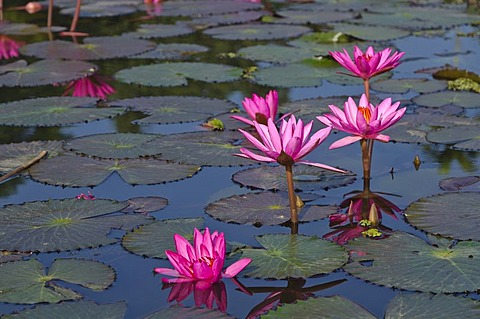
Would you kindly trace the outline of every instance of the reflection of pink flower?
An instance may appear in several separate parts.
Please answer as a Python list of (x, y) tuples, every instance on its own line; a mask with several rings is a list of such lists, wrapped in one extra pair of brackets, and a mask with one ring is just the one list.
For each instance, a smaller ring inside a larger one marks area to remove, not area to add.
[(91, 200), (95, 200), (95, 196), (89, 191), (88, 190), (88, 195), (83, 194), (85, 193), (81, 193), (81, 194), (76, 196), (75, 198), (78, 199)]
[(240, 116), (230, 116), (233, 118), (253, 126), (253, 120), (261, 124), (267, 125), (267, 120), (270, 119), (274, 122), (277, 113), (278, 107), (278, 94), (276, 90), (271, 90), (266, 96), (265, 98), (259, 96), (255, 94), (252, 95), (252, 98), (245, 98), (242, 102), (243, 107), (249, 116), (250, 116), (251, 120)]
[(347, 74), (355, 77), (359, 77), (367, 80), (375, 76), (388, 71), (399, 65), (399, 59), (406, 53), (397, 51), (390, 57), (391, 49), (387, 48), (379, 52), (374, 51), (373, 47), (368, 47), (364, 54), (357, 46), (354, 47), (354, 57), (353, 62), (347, 50), (343, 49), (343, 53), (335, 51), (329, 53), (336, 61), (354, 74)]
[(22, 42), (18, 42), (4, 35), (0, 35), (0, 60), (3, 59), (7, 60), (13, 57), (18, 57), (19, 53), (19, 49), (23, 44)]
[(352, 225), (342, 226), (333, 230), (333, 231), (326, 234), (322, 237), (325, 238), (332, 239), (332, 240), (341, 245), (342, 245), (346, 244), (349, 240), (362, 236), (362, 232), (366, 231), (370, 228), (366, 226), (362, 226), (357, 224), (358, 225)]
[(316, 118), (329, 127), (352, 134), (352, 136), (345, 137), (333, 143), (329, 148), (332, 149), (344, 146), (353, 143), (362, 139), (375, 139), (384, 142), (388, 142), (390, 137), (379, 133), (399, 121), (406, 111), (406, 108), (398, 109), (400, 102), (392, 103), (392, 99), (388, 98), (384, 100), (376, 107), (369, 103), (365, 94), (362, 94), (358, 107), (354, 101), (350, 96), (344, 106), (344, 111), (334, 105), (328, 105), (332, 113), (325, 114)]
[(63, 96), (70, 95), (77, 97), (97, 97), (103, 99), (112, 94), (116, 92), (115, 89), (105, 82), (103, 80), (99, 75), (93, 74), (94, 75), (87, 76), (77, 80), (71, 81), (67, 86)]
[(168, 298), (168, 302), (176, 301), (178, 304), (184, 300), (193, 292), (195, 305), (200, 308), (204, 305), (209, 309), (213, 309), (215, 302), (219, 311), (226, 312), (227, 306), (227, 297), (225, 285), (221, 280), (215, 283), (201, 281), (189, 281), (191, 282), (173, 283), (165, 283), (162, 288), (163, 289), (171, 288)]
[(165, 252), (174, 269), (162, 268), (155, 268), (155, 272), (161, 274), (178, 278), (172, 279), (162, 278), (163, 282), (170, 283), (199, 280), (213, 283), (219, 281), (222, 277), (229, 278), (236, 276), (241, 271), (251, 262), (251, 259), (245, 258), (239, 260), (231, 265), (223, 272), (222, 271), (224, 265), (226, 249), (224, 234), (216, 231), (211, 234), (208, 228), (206, 228), (203, 235), (198, 229), (194, 229), (194, 244), (193, 246), (182, 236), (175, 234), (174, 238), (177, 252), (169, 250)]

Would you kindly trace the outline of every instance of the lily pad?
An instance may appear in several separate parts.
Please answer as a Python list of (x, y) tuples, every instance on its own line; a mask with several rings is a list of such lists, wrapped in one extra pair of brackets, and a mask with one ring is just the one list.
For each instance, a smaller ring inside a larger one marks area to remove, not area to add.
[(455, 91), (443, 91), (445, 92), (430, 93), (421, 95), (413, 99), (413, 102), (421, 106), (430, 107), (439, 107), (451, 104), (459, 106), (465, 108), (476, 108), (480, 107), (480, 94), (471, 92)]
[(432, 245), (428, 244), (423, 240), (410, 234), (397, 231), (391, 234), (389, 238), (381, 240), (373, 240), (366, 238), (359, 238), (348, 243), (347, 248), (352, 252), (351, 257), (352, 263), (347, 264), (343, 269), (353, 275), (376, 284), (408, 290), (438, 293), (448, 293), (474, 291), (480, 289), (480, 278), (478, 274), (479, 268), (478, 259), (480, 255), (480, 243), (468, 241), (458, 242), (440, 238), (429, 237)]
[(136, 31), (132, 33), (128, 33), (129, 36), (134, 36), (140, 38), (146, 39), (163, 38), (185, 35), (195, 32), (193, 28), (184, 23), (177, 23), (175, 24), (145, 24), (141, 25)]
[(65, 288), (56, 284), (51, 280), (61, 280), (65, 282), (80, 285), (87, 288), (98, 291), (103, 290), (112, 284), (115, 278), (114, 270), (110, 267), (97, 261), (81, 259), (56, 259), (47, 272), (42, 264), (37, 259), (31, 259), (27, 261), (19, 261), (3, 264), (0, 268), (0, 301), (4, 302), (15, 303), (30, 304), (43, 302), (50, 303), (56, 303), (63, 300), (81, 299), (82, 296), (69, 288)]
[(297, 24), (324, 24), (332, 22), (337, 22), (352, 19), (354, 15), (350, 12), (334, 11), (330, 11), (324, 10), (320, 11), (306, 10), (285, 10), (279, 10), (275, 13), (281, 18), (273, 19), (272, 23)]
[(107, 134), (98, 134), (80, 137), (69, 140), (63, 145), (66, 150), (75, 152), (79, 154), (101, 158), (118, 159), (136, 158), (156, 155), (162, 152), (158, 149), (153, 149), (149, 147), (148, 142), (154, 140), (159, 135), (149, 134), (123, 133), (109, 133)]
[(284, 304), (273, 311), (270, 311), (266, 314), (261, 316), (260, 319), (281, 318), (291, 318), (306, 319), (313, 318), (321, 314), (321, 317), (327, 319), (347, 318), (366, 319), (375, 319), (376, 317), (359, 305), (341, 296), (331, 296), (333, 297), (319, 298), (310, 298), (306, 300), (298, 300), (297, 302), (290, 304)]
[(140, 213), (145, 214), (163, 209), (168, 205), (168, 200), (164, 198), (160, 197), (152, 196), (147, 197), (140, 197), (130, 198), (127, 202), (128, 206), (122, 210), (122, 212), (129, 213)]
[(259, 19), (266, 13), (263, 11), (251, 11), (241, 11), (230, 13), (219, 14), (203, 16), (198, 18), (195, 18), (187, 22), (187, 24), (193, 26), (197, 29), (202, 29), (215, 26), (222, 25), (238, 24), (243, 23), (254, 21)]
[(192, 165), (184, 165), (152, 159), (103, 160), (66, 154), (42, 161), (30, 169), (29, 172), (33, 179), (47, 184), (72, 187), (91, 187), (100, 184), (115, 172), (127, 183), (134, 185), (143, 185), (156, 184), (170, 182), (190, 177), (199, 171), (200, 167)]
[(58, 155), (62, 150), (63, 141), (35, 141), (33, 142), (25, 142), (0, 145), (0, 172), (8, 172), (27, 163), (39, 155), (40, 152), (44, 151), (48, 152), (47, 156), (52, 157)]
[(461, 149), (476, 150), (476, 151), (480, 150), (480, 126), (455, 126), (453, 127), (436, 130), (428, 133), (426, 137), (427, 140), (433, 143), (448, 144), (454, 144), (452, 148)]
[(226, 100), (189, 96), (152, 96), (150, 97), (143, 97), (127, 99), (110, 102), (110, 105), (127, 107), (134, 111), (139, 111), (150, 116), (134, 121), (135, 124), (162, 124), (190, 122), (204, 120), (210, 117), (223, 113), (227, 113), (236, 107), (236, 105)]
[(166, 259), (165, 250), (171, 250), (175, 251), (174, 237), (175, 233), (180, 235), (187, 239), (193, 239), (193, 229), (196, 228), (198, 229), (203, 228), (204, 222), (203, 218), (184, 218), (180, 219), (175, 219), (160, 221), (156, 221), (150, 224), (139, 227), (128, 233), (122, 238), (122, 246), (127, 250), (132, 253), (152, 258), (162, 258)]
[(152, 49), (156, 46), (153, 42), (126, 36), (111, 36), (109, 37), (89, 37), (83, 40), (83, 44), (79, 44), (67, 41), (57, 40), (51, 41), (37, 42), (21, 47), (22, 54), (39, 58), (48, 59), (94, 60), (124, 57), (142, 53)]
[[(91, 3), (82, 4), (80, 12), (80, 17), (88, 18), (111, 17), (130, 14), (137, 11), (136, 2), (130, 1), (133, 5), (128, 5), (129, 3), (124, 3), (117, 1), (114, 2), (106, 0), (100, 1), (91, 2)], [(70, 6), (62, 8), (60, 11), (61, 14), (69, 15), (73, 15), (75, 11), (74, 3), (71, 3)]]
[(224, 26), (212, 28), (203, 31), (203, 33), (211, 36), (216, 39), (229, 40), (262, 40), (285, 39), (299, 36), (312, 30), (310, 28), (302, 26), (283, 25), (277, 24), (278, 25), (262, 24), (242, 24), (240, 25)]
[(32, 254), (30, 253), (14, 252), (4, 251), (0, 251), (0, 264), (3, 263), (7, 262), (16, 261), (23, 259), (23, 258), (28, 256)]
[(343, 266), (348, 260), (348, 255), (344, 248), (332, 242), (314, 237), (299, 235), (269, 234), (256, 237), (257, 241), (266, 249), (253, 249), (249, 248), (241, 249), (243, 257), (252, 259), (251, 263), (244, 271), (245, 275), (251, 277), (270, 278), (281, 279), (289, 277), (300, 278), (306, 278), (314, 275), (325, 274), (333, 271)]
[(239, 0), (228, 0), (224, 1), (212, 0), (203, 0), (199, 2), (198, 0), (182, 0), (178, 1), (174, 1), (162, 3), (162, 9), (161, 16), (181, 16), (198, 17), (236, 12), (244, 10), (250, 10), (261, 9), (262, 5), (259, 3), (250, 2)]
[(462, 177), (454, 177), (443, 179), (439, 182), (439, 186), (442, 190), (447, 191), (457, 191), (469, 186), (470, 186), (480, 181), (480, 176), (466, 176)]
[(71, 97), (66, 96), (62, 97), (51, 97), (23, 100), (0, 104), (0, 125), (15, 126), (57, 126), (88, 122), (117, 116), (125, 112), (125, 108), (119, 107), (97, 107), (97, 99), (88, 97)]
[(162, 43), (157, 45), (154, 49), (144, 53), (136, 55), (129, 58), (140, 59), (179, 60), (190, 58), (193, 55), (209, 51), (207, 47), (200, 45), (195, 44), (177, 43), (172, 43), (164, 44)]
[(114, 243), (116, 239), (107, 236), (112, 228), (119, 229), (130, 229), (140, 224), (152, 222), (152, 220), (142, 215), (128, 215), (124, 214), (114, 215), (108, 215), (122, 210), (128, 204), (114, 201), (98, 199), (92, 200), (67, 199), (63, 200), (56, 200), (29, 202), (18, 205), (8, 205), (0, 209), (0, 219), (5, 228), (0, 234), (0, 248), (11, 251), (38, 251), (43, 252), (79, 249)]
[(371, 86), (372, 90), (383, 92), (402, 94), (406, 93), (411, 90), (415, 91), (419, 93), (426, 93), (444, 90), (447, 88), (447, 83), (444, 81), (431, 80), (415, 78), (410, 79), (389, 79), (381, 81), (374, 82)]
[(467, 319), (474, 319), (480, 317), (480, 311), (479, 302), (465, 297), (441, 294), (436, 295), (423, 293), (409, 294), (400, 293), (390, 301), (386, 310), (385, 319), (412, 318), (454, 318), (459, 317)]
[(464, 192), (460, 193), (449, 193), (441, 194), (430, 197), (424, 197), (409, 205), (405, 211), (406, 218), (414, 226), (431, 233), (463, 240), (475, 240), (480, 241), (480, 235), (477, 230), (480, 226), (480, 193), (476, 192)]
[[(252, 224), (256, 226), (269, 225), (278, 225), (287, 222), (290, 218), (290, 207), (287, 193), (259, 192), (261, 193), (252, 193), (241, 195), (236, 195), (226, 198), (221, 199), (208, 205), (205, 209), (206, 213), (217, 219), (226, 222), (231, 222), (239, 224)], [(298, 213), (300, 222), (305, 222), (318, 220), (325, 218), (334, 213), (338, 212), (338, 207), (334, 205), (325, 206), (311, 205), (304, 205)]]
[(301, 118), (305, 122), (314, 121), (314, 127), (317, 124), (321, 125), (321, 123), (315, 118), (323, 113), (330, 112), (328, 105), (335, 105), (341, 108), (343, 108), (344, 103), (347, 101), (348, 97), (346, 96), (336, 96), (330, 97), (309, 99), (293, 101), (285, 103), (280, 104), (279, 109), (279, 113), (285, 114), (290, 112), (294, 113), (296, 117)]
[(149, 86), (180, 86), (189, 84), (187, 79), (209, 82), (213, 83), (233, 81), (239, 79), (242, 73), (242, 69), (235, 67), (225, 65), (208, 63), (181, 62), (173, 63), (154, 64), (134, 67), (117, 72), (115, 76), (118, 80), (127, 83), (132, 83)]
[(286, 64), (287, 63), (297, 62), (314, 57), (314, 53), (312, 50), (300, 48), (283, 46), (278, 45), (274, 44), (267, 44), (265, 45), (259, 45), (247, 47), (242, 48), (237, 52), (240, 57), (256, 61), (260, 61), (265, 62)]
[(55, 318), (74, 318), (80, 314), (86, 318), (94, 319), (117, 318), (123, 318), (125, 314), (127, 307), (125, 302), (118, 302), (110, 304), (104, 304), (100, 305), (88, 300), (82, 300), (77, 302), (62, 302), (58, 304), (53, 304), (39, 305), (31, 309), (26, 309), (13, 314), (3, 315), (2, 318), (9, 319), (11, 318), (16, 319), (32, 319)]
[(32, 35), (37, 34), (43, 32), (38, 26), (34, 24), (20, 23), (13, 23), (3, 20), (2, 20), (0, 24), (0, 34), (15, 35)]
[(48, 59), (50, 60), (41, 60), (28, 65), (25, 60), (20, 60), (10, 64), (0, 66), (0, 86), (14, 87), (19, 86), (33, 86), (48, 85), (72, 81), (92, 74), (95, 72), (96, 66), (90, 63), (82, 61), (67, 61)]
[(144, 318), (145, 319), (161, 319), (166, 318), (189, 319), (231, 319), (235, 318), (219, 311), (206, 308), (193, 308), (183, 307), (179, 305), (175, 305), (170, 307), (156, 312)]
[(402, 29), (390, 27), (382, 26), (368, 26), (355, 24), (339, 23), (329, 24), (334, 27), (334, 31), (343, 33), (351, 36), (357, 39), (368, 41), (384, 41), (391, 40), (403, 37), (410, 35), (410, 31)]
[[(317, 191), (344, 186), (353, 183), (356, 179), (354, 173), (346, 174), (342, 174), (307, 165), (295, 165), (293, 169), (294, 185), (297, 190), (306, 191)], [(285, 168), (282, 166), (263, 166), (256, 168), (251, 168), (235, 173), (232, 178), (232, 180), (244, 186), (260, 189), (269, 190), (274, 190), (287, 191), (287, 187), (285, 173)]]

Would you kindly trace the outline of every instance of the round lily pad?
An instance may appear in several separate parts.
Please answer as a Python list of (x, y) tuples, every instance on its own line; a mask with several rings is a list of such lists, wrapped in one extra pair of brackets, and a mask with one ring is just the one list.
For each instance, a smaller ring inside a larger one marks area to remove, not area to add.
[(115, 76), (118, 80), (127, 83), (132, 83), (149, 86), (178, 86), (187, 85), (189, 79), (214, 83), (233, 81), (239, 79), (242, 73), (242, 69), (235, 67), (220, 64), (187, 62), (154, 64), (143, 66), (139, 66), (117, 72)]
[(197, 121), (201, 120), (205, 120), (210, 117), (223, 113), (227, 113), (236, 107), (236, 105), (226, 100), (189, 96), (153, 96), (149, 97), (143, 97), (127, 99), (110, 102), (110, 105), (127, 107), (134, 111), (139, 111), (149, 116), (134, 121), (135, 124), (157, 124), (180, 123)]
[(0, 104), (0, 124), (10, 126), (57, 126), (88, 122), (101, 119), (110, 118), (123, 114), (126, 108), (120, 107), (97, 107), (97, 99), (89, 97), (66, 97), (51, 97), (23, 100)]
[(4, 251), (0, 251), (0, 263), (2, 263), (20, 260), (28, 256), (32, 254), (30, 253), (14, 252)]
[[(454, 144), (453, 147), (459, 149), (480, 150), (480, 126), (455, 126), (447, 128), (436, 130), (428, 133), (426, 137), (427, 140), (434, 143), (447, 144)], [(468, 141), (468, 144), (464, 143)]]
[(358, 39), (366, 41), (384, 41), (391, 40), (403, 37), (410, 35), (410, 31), (402, 29), (390, 27), (382, 26), (368, 26), (355, 24), (339, 23), (329, 24), (334, 27), (334, 31), (343, 33), (351, 36)]
[(209, 50), (207, 47), (200, 45), (195, 44), (177, 43), (172, 43), (164, 44), (162, 43), (157, 45), (154, 49), (147, 52), (130, 57), (136, 59), (147, 59), (170, 60), (178, 60), (187, 59), (196, 54), (206, 52)]
[(26, 61), (22, 60), (17, 61), (10, 64), (0, 66), (0, 86), (14, 87), (17, 86), (33, 86), (48, 85), (72, 81), (92, 74), (96, 71), (96, 66), (90, 63), (82, 61), (67, 61), (50, 59), (48, 60), (41, 60), (28, 65)]
[(454, 177), (442, 179), (439, 183), (439, 186), (442, 190), (447, 191), (457, 191), (469, 186), (470, 186), (480, 181), (480, 176), (465, 176), (461, 177)]
[(350, 12), (340, 11), (330, 11), (324, 10), (320, 11), (306, 10), (290, 10), (280, 10), (276, 11), (276, 15), (280, 17), (277, 19), (273, 19), (272, 23), (297, 24), (324, 24), (332, 22), (337, 22), (352, 19), (354, 15)]
[[(356, 179), (354, 173), (346, 174), (342, 174), (307, 165), (295, 165), (293, 169), (294, 185), (297, 190), (306, 191), (317, 191), (344, 186), (353, 183)], [(282, 166), (262, 166), (255, 168), (251, 168), (235, 173), (232, 178), (232, 180), (244, 186), (268, 190), (276, 190), (287, 191), (287, 187), (285, 173), (285, 168)]]
[(48, 151), (47, 156), (52, 157), (58, 155), (62, 150), (63, 141), (35, 141), (31, 142), (25, 142), (0, 145), (0, 172), (7, 172), (24, 165), (38, 156), (41, 151)]
[(401, 94), (407, 93), (408, 91), (413, 90), (419, 93), (426, 93), (443, 90), (447, 88), (447, 83), (444, 81), (421, 79), (417, 78), (410, 79), (390, 79), (379, 81), (372, 83), (371, 88), (376, 91)]
[(463, 240), (475, 240), (480, 241), (480, 235), (477, 230), (480, 226), (480, 193), (476, 192), (464, 192), (460, 193), (449, 193), (441, 194), (430, 197), (424, 197), (409, 205), (405, 211), (406, 218), (414, 226), (431, 233)]
[(351, 258), (352, 262), (346, 265), (343, 269), (353, 275), (376, 284), (408, 290), (438, 293), (448, 293), (474, 291), (480, 289), (480, 278), (478, 274), (480, 267), (477, 259), (480, 257), (480, 243), (469, 241), (458, 242), (440, 238), (429, 237), (431, 245), (421, 239), (410, 234), (397, 231), (390, 235), (387, 239), (373, 240), (366, 238), (359, 238), (349, 242), (347, 248), (352, 251)]
[(140, 197), (130, 198), (127, 202), (128, 206), (122, 210), (122, 212), (131, 213), (140, 213), (145, 214), (163, 209), (168, 205), (168, 200), (164, 198), (160, 197), (152, 196), (146, 197)]
[(459, 106), (465, 108), (476, 108), (480, 107), (479, 93), (456, 91), (444, 91), (442, 92), (424, 94), (414, 98), (413, 102), (420, 106), (431, 107), (439, 107), (451, 104)]
[(83, 44), (79, 44), (67, 41), (57, 40), (52, 41), (36, 42), (22, 47), (21, 51), (24, 55), (47, 59), (95, 60), (129, 56), (141, 53), (152, 49), (156, 46), (153, 42), (126, 36), (113, 36), (109, 37), (89, 37), (84, 39)]
[(284, 64), (289, 63), (302, 61), (302, 60), (314, 57), (314, 52), (308, 49), (299, 48), (276, 45), (277, 44), (268, 44), (264, 45), (259, 45), (247, 47), (242, 48), (237, 52), (240, 57), (247, 59), (258, 61)]
[(211, 27), (221, 25), (239, 24), (254, 21), (259, 19), (266, 13), (263, 11), (255, 11), (251, 10), (249, 11), (241, 11), (230, 13), (210, 15), (194, 18), (186, 23), (189, 25), (193, 26), (197, 29), (203, 29), (207, 27)]
[(42, 182), (53, 185), (73, 187), (89, 187), (97, 185), (101, 183), (116, 171), (126, 183), (134, 185), (143, 185), (156, 184), (170, 182), (190, 177), (199, 171), (200, 167), (192, 165), (183, 165), (174, 163), (170, 163), (155, 159), (130, 159), (122, 160), (102, 159), (104, 160), (66, 154), (44, 160), (32, 167), (29, 172), (33, 179)]
[(43, 302), (46, 303), (56, 303), (63, 300), (79, 299), (83, 297), (73, 290), (58, 285), (52, 280), (60, 280), (70, 283), (79, 285), (94, 290), (103, 290), (112, 284), (115, 278), (114, 270), (110, 267), (97, 261), (81, 259), (56, 259), (47, 271), (43, 265), (36, 259), (32, 259), (25, 261), (19, 261), (3, 264), (0, 268), (0, 301), (4, 302), (15, 303), (30, 304)]
[(195, 0), (181, 0), (177, 1), (171, 1), (162, 3), (162, 9), (161, 16), (181, 16), (198, 17), (236, 12), (244, 10), (253, 10), (262, 8), (263, 4), (239, 0), (228, 0), (224, 1), (212, 0), (203, 0), (200, 6)]
[(159, 135), (149, 134), (123, 133), (109, 133), (107, 134), (98, 134), (80, 137), (69, 140), (63, 145), (66, 150), (75, 152), (79, 154), (101, 158), (120, 159), (135, 158), (156, 155), (161, 153), (160, 149), (155, 149), (148, 146), (148, 142), (154, 140)]
[[(231, 222), (241, 224), (252, 224), (256, 226), (269, 225), (277, 225), (287, 222), (291, 217), (288, 197), (287, 193), (259, 192), (261, 193), (252, 193), (241, 195), (236, 195), (226, 198), (221, 199), (208, 205), (205, 209), (206, 213), (217, 219), (226, 222)], [(305, 222), (319, 220), (339, 211), (338, 207), (334, 205), (325, 206), (311, 205), (304, 205), (298, 213), (300, 222)]]
[(261, 236), (257, 236), (256, 239), (265, 249), (255, 249), (249, 248), (241, 249), (243, 257), (252, 259), (251, 263), (243, 272), (246, 276), (251, 277), (283, 279), (288, 277), (301, 278), (306, 278), (314, 275), (325, 274), (333, 271), (343, 266), (348, 260), (348, 255), (344, 248), (332, 242), (315, 237), (311, 237), (300, 235), (269, 234)]
[(175, 219), (159, 221), (156, 221), (150, 224), (142, 226), (126, 234), (122, 240), (122, 246), (127, 250), (132, 253), (153, 258), (167, 258), (165, 254), (165, 250), (171, 250), (175, 251), (174, 237), (175, 233), (180, 235), (187, 239), (193, 239), (194, 228), (198, 229), (203, 228), (204, 221), (203, 218), (183, 218), (181, 219)]
[[(129, 1), (125, 2), (127, 3), (122, 3), (122, 1), (117, 1), (113, 2), (108, 0), (100, 0), (94, 2), (86, 3), (82, 3), (80, 13), (80, 17), (98, 18), (101, 17), (111, 17), (130, 14), (135, 12), (137, 9), (136, 4), (139, 2)], [(69, 15), (73, 15), (75, 11), (75, 3), (71, 2), (69, 6), (66, 6), (60, 10), (61, 14)]]
[(15, 35), (32, 35), (37, 34), (41, 32), (45, 32), (36, 25), (35, 24), (19, 23), (13, 23), (3, 20), (0, 24), (0, 34)]
[(168, 318), (191, 319), (232, 319), (234, 318), (225, 313), (219, 311), (206, 308), (193, 308), (183, 307), (179, 305), (175, 305), (170, 307), (156, 312), (144, 318), (145, 319), (159, 319)]
[(186, 24), (184, 23), (177, 23), (175, 24), (145, 24), (141, 25), (135, 32), (127, 34), (128, 35), (146, 39), (159, 38), (164, 38), (184, 35), (189, 34), (194, 32), (195, 30)]
[(315, 118), (323, 113), (330, 112), (328, 105), (335, 105), (343, 109), (343, 104), (347, 101), (348, 97), (346, 96), (335, 96), (333, 97), (323, 97), (311, 99), (299, 100), (280, 104), (279, 108), (279, 112), (282, 114), (290, 113), (290, 112), (294, 113), (296, 117), (301, 118), (305, 122), (314, 121), (314, 125), (321, 123)]
[(126, 203), (117, 202), (110, 200), (97, 199), (93, 200), (73, 199), (56, 200), (29, 202), (18, 205), (8, 205), (0, 209), (0, 219), (5, 228), (0, 234), (0, 249), (15, 251), (38, 251), (43, 252), (63, 250), (69, 250), (92, 247), (113, 243), (117, 240), (107, 236), (112, 228), (121, 229), (129, 229), (141, 224), (150, 223), (151, 219), (141, 215), (128, 215), (124, 214), (114, 215), (107, 215), (121, 210), (126, 207)]
[(202, 31), (204, 33), (213, 37), (213, 38), (227, 40), (262, 40), (285, 39), (299, 36), (312, 30), (310, 28), (302, 26), (282, 25), (278, 24), (274, 25), (266, 24), (239, 24), (241, 25), (224, 26), (212, 28)]

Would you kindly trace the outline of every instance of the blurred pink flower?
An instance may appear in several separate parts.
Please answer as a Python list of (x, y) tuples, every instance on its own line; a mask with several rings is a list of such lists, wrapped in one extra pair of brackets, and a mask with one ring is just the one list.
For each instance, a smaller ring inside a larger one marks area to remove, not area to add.
[(170, 279), (162, 278), (163, 282), (169, 283), (195, 281), (198, 280), (213, 283), (219, 281), (222, 277), (229, 278), (236, 276), (241, 271), (251, 262), (251, 259), (245, 258), (239, 260), (228, 267), (222, 272), (225, 259), (226, 248), (224, 234), (216, 231), (211, 234), (208, 228), (206, 228), (203, 235), (198, 229), (194, 229), (194, 245), (192, 246), (188, 240), (176, 233), (174, 237), (177, 252), (166, 250), (166, 254), (174, 269), (162, 268), (156, 268), (153, 270), (157, 273), (178, 278)]
[(23, 44), (22, 42), (18, 42), (4, 35), (0, 35), (0, 60), (3, 59), (7, 60), (13, 57), (18, 57), (19, 53), (19, 49)]
[(274, 121), (277, 113), (278, 107), (278, 94), (276, 90), (271, 90), (266, 96), (265, 98), (259, 96), (255, 94), (252, 95), (252, 98), (245, 98), (242, 102), (243, 107), (251, 119), (249, 119), (239, 116), (230, 116), (233, 118), (240, 121), (253, 126), (253, 120), (261, 124), (267, 125), (268, 118)]
[(400, 102), (392, 103), (392, 99), (388, 98), (384, 100), (376, 107), (369, 103), (365, 94), (362, 94), (358, 107), (354, 101), (350, 96), (344, 106), (344, 111), (334, 105), (328, 105), (332, 113), (325, 114), (316, 118), (329, 127), (352, 134), (354, 136), (347, 136), (333, 143), (329, 148), (332, 149), (348, 145), (357, 141), (364, 139), (375, 139), (384, 142), (388, 142), (390, 137), (379, 133), (391, 126), (401, 119), (407, 108), (398, 109)]
[(42, 4), (38, 2), (28, 2), (25, 6), (25, 11), (29, 13), (29, 14), (33, 14), (41, 10), (42, 8)]
[(226, 312), (227, 308), (227, 297), (225, 285), (222, 280), (214, 283), (202, 281), (189, 281), (191, 282), (173, 283), (165, 283), (161, 290), (172, 287), (168, 297), (168, 302), (177, 301), (175, 302), (180, 303), (188, 297), (192, 292), (194, 295), (194, 300), (196, 307), (200, 308), (204, 305), (209, 309), (213, 309), (215, 302), (219, 311)]
[(89, 191), (88, 190), (88, 195), (83, 194), (85, 193), (81, 193), (81, 194), (76, 196), (75, 198), (78, 199), (91, 200), (95, 200), (95, 196)]
[(77, 97), (97, 97), (103, 99), (112, 94), (116, 92), (115, 89), (105, 82), (100, 76), (94, 74), (70, 82), (67, 86), (63, 96), (70, 95)]
[(336, 61), (353, 74), (345, 73), (349, 75), (367, 80), (375, 76), (388, 71), (399, 65), (399, 59), (406, 53), (397, 51), (390, 57), (391, 49), (387, 48), (379, 52), (374, 51), (373, 47), (369, 46), (364, 54), (356, 45), (354, 48), (354, 59), (352, 60), (348, 52), (344, 48), (342, 52), (334, 51), (329, 53)]
[(283, 120), (279, 131), (271, 118), (268, 119), (268, 125), (260, 124), (254, 121), (254, 125), (261, 139), (259, 140), (249, 133), (240, 129), (239, 130), (252, 144), (266, 155), (266, 156), (256, 154), (249, 150), (244, 148), (240, 148), (241, 154), (234, 154), (238, 156), (251, 159), (262, 162), (277, 162), (284, 166), (291, 166), (295, 163), (310, 165), (337, 172), (345, 173), (341, 170), (324, 164), (315, 163), (301, 159), (315, 149), (319, 144), (323, 142), (330, 132), (330, 127), (325, 128), (318, 131), (309, 138), (313, 123), (313, 120), (304, 126), (302, 120), (296, 121), (295, 115), (291, 115), (288, 121)]

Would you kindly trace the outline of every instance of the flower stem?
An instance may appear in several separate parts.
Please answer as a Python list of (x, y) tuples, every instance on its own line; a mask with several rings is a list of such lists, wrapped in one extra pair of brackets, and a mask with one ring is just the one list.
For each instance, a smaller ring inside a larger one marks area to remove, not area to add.
[(373, 140), (371, 139), (361, 139), (360, 142), (362, 153), (363, 174), (363, 178), (366, 179), (370, 179), (371, 177), (371, 160), (373, 148)]
[(286, 168), (286, 172), (287, 182), (288, 192), (290, 207), (291, 217), (291, 221), (293, 224), (298, 223), (298, 218), (296, 200), (295, 192), (294, 187), (293, 174), (292, 169), (293, 165), (287, 165)]
[(365, 79), (364, 82), (364, 87), (365, 93), (368, 103), (370, 103), (369, 85), (369, 80), (367, 79)]

